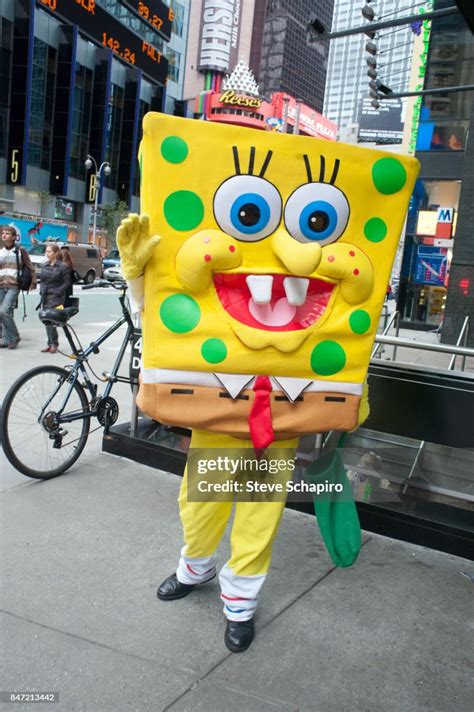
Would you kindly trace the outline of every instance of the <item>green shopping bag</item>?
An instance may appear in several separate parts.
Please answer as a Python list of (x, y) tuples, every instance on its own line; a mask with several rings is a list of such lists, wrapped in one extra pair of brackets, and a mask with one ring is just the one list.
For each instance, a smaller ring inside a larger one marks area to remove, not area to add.
[(361, 529), (357, 511), (352, 495), (351, 487), (346, 474), (339, 447), (334, 450), (325, 454), (308, 468), (306, 477), (309, 482), (317, 484), (326, 482), (343, 486), (341, 492), (326, 492), (322, 494), (313, 496), (313, 500), (316, 518), (324, 542), (331, 559), (337, 567), (347, 567), (352, 565), (357, 558), (361, 547)]

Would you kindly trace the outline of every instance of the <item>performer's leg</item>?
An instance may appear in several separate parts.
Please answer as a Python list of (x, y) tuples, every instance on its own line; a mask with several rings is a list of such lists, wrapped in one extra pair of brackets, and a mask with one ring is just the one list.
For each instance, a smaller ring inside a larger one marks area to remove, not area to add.
[[(232, 501), (215, 501), (193, 502), (188, 501), (188, 466), (186, 466), (178, 500), (179, 504), (181, 522), (183, 527), (184, 542), (176, 574), (179, 582), (190, 585), (203, 582), (215, 576), (215, 564), (214, 553), (219, 544), (229, 519), (233, 505)], [(230, 437), (197, 430), (193, 430), (190, 448), (204, 448), (208, 450), (212, 448), (224, 448), (229, 445)]]
[[(221, 570), (219, 577), (221, 588), (221, 597), (224, 603), (224, 614), (230, 621), (248, 621), (254, 616), (260, 590), (264, 582), (270, 565), (273, 543), (277, 533), (285, 505), (285, 496), (279, 495), (282, 501), (237, 502), (231, 537), (231, 557)], [(286, 459), (293, 458), (296, 451), (297, 439), (274, 442), (270, 448), (286, 448)], [(280, 473), (278, 479), (283, 485), (292, 478), (292, 470), (288, 468)]]

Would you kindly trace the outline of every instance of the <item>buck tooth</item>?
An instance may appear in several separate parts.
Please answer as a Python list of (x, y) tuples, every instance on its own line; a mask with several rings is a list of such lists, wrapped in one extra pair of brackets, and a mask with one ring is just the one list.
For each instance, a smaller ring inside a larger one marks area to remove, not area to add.
[(284, 290), (289, 304), (293, 306), (302, 306), (305, 302), (310, 279), (302, 278), (286, 277), (283, 281)]
[(253, 300), (255, 304), (262, 305), (268, 304), (271, 302), (272, 292), (273, 276), (269, 275), (250, 275), (246, 277), (246, 282), (251, 294)]

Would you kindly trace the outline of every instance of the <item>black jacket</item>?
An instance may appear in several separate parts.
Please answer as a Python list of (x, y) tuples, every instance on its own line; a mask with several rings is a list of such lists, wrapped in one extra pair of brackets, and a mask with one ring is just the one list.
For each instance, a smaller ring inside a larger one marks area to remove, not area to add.
[(52, 265), (48, 263), (41, 266), (41, 278), (40, 287), (41, 305), (43, 309), (65, 305), (66, 297), (71, 287), (71, 277), (69, 268), (62, 262), (58, 260)]

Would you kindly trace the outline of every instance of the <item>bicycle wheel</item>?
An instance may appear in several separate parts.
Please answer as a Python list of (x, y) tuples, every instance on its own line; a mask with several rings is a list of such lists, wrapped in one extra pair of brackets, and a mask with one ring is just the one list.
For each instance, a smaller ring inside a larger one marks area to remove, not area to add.
[(12, 465), (23, 474), (36, 479), (50, 479), (63, 473), (77, 460), (85, 446), (89, 434), (90, 416), (67, 423), (57, 419), (57, 411), (62, 407), (70, 389), (70, 393), (61, 415), (62, 419), (72, 414), (89, 413), (88, 400), (84, 389), (77, 381), (71, 390), (71, 384), (67, 380), (70, 375), (65, 369), (52, 366), (39, 366), (25, 373), (10, 387), (3, 404), (1, 432), (4, 451), (7, 458)]

